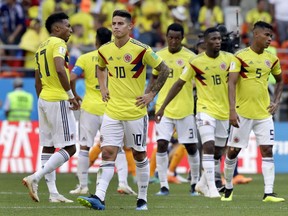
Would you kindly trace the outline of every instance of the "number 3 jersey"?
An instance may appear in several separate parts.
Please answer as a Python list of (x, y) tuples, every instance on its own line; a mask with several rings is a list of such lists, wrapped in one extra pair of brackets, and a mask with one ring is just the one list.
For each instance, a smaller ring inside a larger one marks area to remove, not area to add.
[(206, 113), (216, 119), (221, 120), (228, 120), (229, 118), (228, 86), (228, 74), (229, 68), (231, 61), (235, 58), (233, 54), (222, 51), (220, 51), (218, 56), (215, 58), (208, 57), (205, 52), (198, 55), (189, 62), (184, 69), (182, 75), (179, 77), (183, 80), (187, 82), (191, 80), (195, 77), (195, 80), (197, 92), (197, 106), (196, 104), (197, 113), (202, 112)]
[(39, 71), (42, 85), (42, 89), (39, 97), (47, 101), (52, 101), (68, 100), (67, 94), (62, 86), (58, 77), (58, 72), (57, 74), (54, 59), (56, 57), (60, 57), (64, 59), (64, 65), (69, 82), (70, 80), (70, 76), (68, 68), (68, 64), (69, 60), (67, 48), (65, 41), (57, 37), (49, 37), (47, 40), (41, 43), (35, 55), (35, 60), (36, 62), (35, 69)]
[(281, 70), (279, 60), (275, 55), (266, 50), (262, 54), (258, 54), (253, 51), (250, 47), (248, 47), (237, 52), (235, 55), (237, 57), (230, 67), (230, 73), (239, 72), (239, 76), (236, 89), (236, 112), (240, 115), (246, 118), (253, 119), (264, 119), (270, 116), (267, 108), (270, 103), (270, 99), (268, 91), (268, 82), (269, 74), (277, 75), (281, 74)]
[(105, 112), (111, 118), (118, 120), (135, 120), (147, 115), (147, 109), (136, 107), (136, 98), (144, 94), (146, 78), (146, 66), (147, 64), (154, 68), (158, 66), (163, 60), (158, 56), (153, 51), (149, 46), (145, 45), (134, 39), (130, 38), (126, 44), (120, 48), (115, 45), (114, 41), (108, 43), (101, 46), (98, 51), (99, 55), (98, 65), (101, 67), (107, 67), (108, 71), (108, 86), (110, 98), (107, 104)]

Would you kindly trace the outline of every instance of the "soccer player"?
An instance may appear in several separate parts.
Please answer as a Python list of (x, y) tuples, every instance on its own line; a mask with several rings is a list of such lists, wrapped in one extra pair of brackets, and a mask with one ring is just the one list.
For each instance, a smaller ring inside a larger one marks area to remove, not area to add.
[[(225, 187), (225, 192), (221, 199), (223, 201), (232, 201), (233, 193), (233, 187), (232, 180), (234, 169), (236, 165), (238, 155), (242, 148), (247, 148), (249, 137), (251, 130), (255, 133), (257, 144), (259, 145), (262, 158), (262, 171), (264, 179), (264, 193), (263, 202), (281, 202), (285, 199), (277, 197), (273, 190), (275, 174), (273, 155), (274, 133), (274, 126), (272, 116), (276, 111), (279, 105), (283, 86), (279, 58), (265, 49), (269, 46), (272, 39), (273, 30), (271, 25), (262, 21), (254, 23), (253, 34), (253, 40), (250, 47), (238, 51), (235, 55), (237, 59), (231, 63), (229, 74), (229, 86), (230, 122), (232, 126), (228, 142), (228, 148), (224, 166), (224, 174), (226, 182)], [(271, 103), (268, 91), (268, 78), (270, 73), (272, 73), (276, 81), (274, 97)]]
[(221, 42), (221, 36), (219, 30), (213, 27), (214, 28), (208, 28), (204, 33), (204, 42), (206, 46), (206, 50), (187, 63), (180, 77), (172, 87), (169, 92), (162, 106), (155, 116), (159, 120), (163, 116), (163, 111), (168, 104), (178, 93), (182, 88), (186, 82), (191, 82), (195, 76), (195, 80), (198, 98), (196, 108), (197, 110), (196, 121), (199, 132), (201, 138), (203, 155), (202, 164), (204, 171), (199, 181), (196, 185), (195, 190), (211, 198), (221, 197), (215, 185), (214, 169), (215, 171), (214, 158), (219, 159), (225, 146), (226, 140), (228, 136), (228, 126), (229, 128), (228, 115), (229, 108), (228, 99), (228, 89), (227, 82), (228, 70), (230, 63), (234, 57), (232, 54), (220, 50)]
[[(160, 91), (156, 103), (156, 112), (162, 116), (161, 121), (156, 119), (157, 152), (156, 157), (156, 165), (158, 172), (160, 183), (160, 191), (155, 195), (164, 196), (169, 194), (169, 186), (167, 178), (168, 164), (169, 161), (167, 152), (169, 142), (174, 132), (174, 126), (176, 129), (179, 142), (184, 144), (188, 154), (188, 159), (192, 175), (191, 182), (191, 194), (196, 196), (195, 186), (199, 179), (199, 154), (196, 143), (198, 142), (196, 125), (193, 110), (194, 110), (193, 89), (192, 82), (188, 82), (183, 85), (177, 96), (165, 107), (161, 107), (169, 91), (173, 85), (179, 78), (186, 63), (194, 57), (196, 56), (193, 52), (182, 46), (182, 41), (184, 37), (184, 31), (183, 26), (177, 23), (174, 23), (168, 26), (166, 36), (168, 47), (166, 47), (157, 52), (157, 55), (166, 60), (168, 66), (174, 70), (169, 75), (163, 87)], [(152, 84), (157, 78), (159, 72), (153, 69), (150, 84)]]
[[(149, 180), (149, 162), (146, 153), (146, 146), (147, 126), (148, 122), (146, 106), (151, 102), (163, 85), (169, 74), (170, 70), (160, 57), (152, 51), (150, 47), (136, 40), (132, 39), (129, 35), (132, 29), (131, 14), (123, 10), (116, 10), (113, 12), (112, 25), (112, 32), (115, 38), (112, 42), (106, 44), (101, 46), (98, 51), (99, 55), (99, 60), (97, 70), (97, 74), (103, 101), (107, 101), (107, 104), (100, 131), (101, 136), (102, 162), (100, 166), (102, 173), (96, 188), (95, 194), (90, 197), (85, 197), (81, 196), (77, 199), (81, 205), (99, 210), (105, 210), (105, 204), (104, 202), (107, 189), (114, 173), (114, 166), (117, 153), (123, 142), (124, 135), (125, 133), (125, 146), (132, 148), (136, 166), (136, 172), (138, 188), (137, 206), (135, 210), (147, 210), (147, 192)], [(149, 65), (159, 71), (159, 75), (157, 80), (149, 93), (144, 94), (146, 78), (146, 66)], [(106, 77), (105, 72), (106, 66), (108, 70), (108, 88), (105, 84)]]
[[(22, 183), (29, 189), (29, 193), (32, 199), (37, 202), (40, 201), (37, 193), (39, 180), (44, 176), (50, 193), (49, 202), (73, 202), (58, 193), (55, 183), (56, 175), (56, 169), (70, 159), (75, 153), (76, 149), (76, 124), (73, 111), (79, 109), (79, 104), (72, 91), (70, 85), (70, 77), (68, 69), (68, 62), (69, 58), (66, 44), (72, 32), (68, 17), (65, 13), (56, 13), (51, 15), (47, 18), (45, 26), (51, 36), (40, 45), (35, 55), (37, 66), (35, 73), (36, 90), (38, 97), (39, 133), (40, 144), (43, 148), (41, 157), (42, 167), (33, 174), (24, 178)], [(55, 153), (55, 148), (61, 149)]]

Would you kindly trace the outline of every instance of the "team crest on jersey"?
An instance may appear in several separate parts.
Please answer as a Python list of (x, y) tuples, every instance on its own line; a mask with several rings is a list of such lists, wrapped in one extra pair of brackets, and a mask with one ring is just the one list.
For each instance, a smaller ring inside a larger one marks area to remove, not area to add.
[(176, 64), (180, 66), (181, 68), (184, 64), (184, 61), (182, 59), (178, 59), (177, 61), (176, 59)]
[(226, 64), (225, 62), (224, 62), (220, 64), (220, 69), (222, 70), (226, 70), (227, 65)]
[(265, 63), (270, 69), (271, 65), (271, 64), (269, 60), (265, 60)]
[(234, 137), (233, 140), (234, 143), (239, 143), (240, 139), (238, 137)]
[(125, 54), (124, 57), (124, 61), (127, 63), (131, 61), (132, 59), (132, 55), (128, 53), (129, 54)]

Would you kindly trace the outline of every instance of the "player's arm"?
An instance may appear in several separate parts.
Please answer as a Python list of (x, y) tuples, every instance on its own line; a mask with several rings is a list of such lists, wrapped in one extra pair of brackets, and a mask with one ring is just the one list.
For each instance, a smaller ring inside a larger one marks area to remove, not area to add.
[(238, 128), (239, 126), (238, 121), (239, 123), (239, 118), (236, 112), (236, 87), (239, 75), (239, 73), (235, 72), (229, 73), (228, 86), (228, 92), (230, 111), (230, 115), (229, 120), (231, 125)]
[(71, 74), (70, 75), (70, 83), (71, 89), (76, 99), (79, 103), (82, 101), (82, 98), (77, 94), (76, 89), (76, 81), (79, 76), (83, 73), (83, 69), (80, 67), (76, 65), (75, 65), (72, 70)]
[(268, 109), (269, 113), (273, 115), (277, 110), (279, 106), (282, 93), (283, 88), (283, 84), (282, 75), (280, 74), (276, 75), (273, 75), (276, 81), (274, 95), (273, 102), (271, 102), (267, 109)]
[(35, 71), (35, 85), (36, 93), (39, 99), (39, 96), (42, 90), (42, 83), (40, 78), (39, 71), (37, 68)]
[(181, 90), (186, 82), (186, 81), (183, 80), (179, 78), (173, 85), (169, 91), (168, 94), (165, 99), (162, 105), (155, 115), (155, 119), (156, 123), (158, 123), (160, 122), (163, 115), (164, 115), (164, 111), (167, 106), (175, 97)]
[(66, 71), (64, 67), (64, 58), (59, 57), (55, 57), (54, 60), (55, 67), (61, 84), (63, 88), (67, 93), (69, 98), (69, 102), (70, 102), (72, 106), (71, 109), (75, 110), (79, 109), (80, 106), (77, 100), (76, 100), (74, 95), (71, 89), (70, 84), (68, 80), (68, 78), (66, 74)]
[(136, 106), (143, 108), (149, 104), (160, 90), (164, 84), (170, 73), (172, 69), (170, 69), (163, 61), (155, 68), (159, 73), (159, 74), (154, 84), (151, 88), (151, 90), (142, 96), (136, 98)]
[(151, 90), (154, 84), (158, 77), (158, 75), (151, 74), (151, 76), (149, 80), (149, 82), (145, 91), (145, 93), (149, 93)]
[(106, 102), (110, 99), (109, 92), (109, 91), (106, 84), (107, 82), (107, 76), (106, 67), (102, 67), (98, 65), (96, 67), (98, 82), (99, 84), (102, 97), (102, 99), (105, 103)]

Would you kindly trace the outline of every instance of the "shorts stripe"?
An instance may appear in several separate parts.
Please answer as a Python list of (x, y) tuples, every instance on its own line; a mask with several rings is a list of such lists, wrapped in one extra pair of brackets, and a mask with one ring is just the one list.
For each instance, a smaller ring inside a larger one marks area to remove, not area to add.
[(144, 124), (143, 133), (143, 139), (142, 146), (146, 146), (146, 140), (147, 126), (147, 116), (148, 115), (144, 116), (143, 120), (144, 122), (143, 126)]
[(70, 141), (70, 135), (68, 121), (67, 113), (65, 105), (65, 101), (60, 101), (61, 114), (62, 122), (63, 129), (64, 135), (64, 140), (66, 141)]

